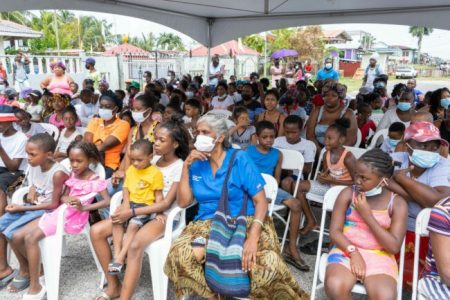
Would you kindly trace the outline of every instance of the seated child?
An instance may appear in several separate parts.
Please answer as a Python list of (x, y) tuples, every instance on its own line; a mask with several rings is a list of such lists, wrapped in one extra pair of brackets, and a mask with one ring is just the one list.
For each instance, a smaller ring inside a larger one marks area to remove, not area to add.
[(238, 145), (242, 148), (240, 149), (246, 150), (249, 145), (256, 143), (256, 138), (254, 135), (256, 131), (254, 126), (250, 126), (250, 121), (249, 114), (246, 108), (239, 106), (234, 109), (233, 114), (233, 118), (236, 124), (236, 126), (230, 129), (231, 143)]
[(302, 180), (299, 184), (299, 190), (297, 197), (301, 202), (304, 209), (305, 217), (307, 222), (305, 226), (299, 233), (305, 234), (314, 229), (317, 225), (305, 195), (308, 191), (316, 195), (324, 196), (327, 190), (334, 185), (353, 185), (353, 180), (354, 168), (356, 160), (352, 153), (345, 148), (344, 145), (346, 138), (347, 130), (350, 126), (350, 121), (345, 118), (337, 119), (333, 124), (329, 126), (325, 134), (325, 143), (326, 151), (324, 155), (322, 172), (318, 175), (317, 180)]
[(374, 149), (365, 153), (355, 163), (355, 185), (346, 188), (338, 195), (332, 214), (330, 228), (330, 236), (333, 246), (329, 253), (325, 279), (325, 292), (330, 299), (352, 299), (351, 291), (355, 283), (359, 281), (364, 285), (369, 299), (396, 299), (397, 290), (398, 268), (395, 256), (400, 250), (405, 236), (408, 216), (408, 207), (404, 199), (387, 189), (388, 180), (392, 177), (394, 170), (393, 162), (390, 156), (379, 149)]
[(403, 138), (405, 130), (405, 126), (403, 123), (399, 122), (395, 122), (390, 125), (390, 126), (388, 130), (388, 138), (384, 140), (380, 148), (383, 152), (385, 152), (389, 154), (395, 152), (396, 146), (400, 143)]
[(29, 283), (29, 266), (25, 257), (26, 249), (24, 238), (32, 229), (36, 228), (38, 220), (46, 211), (52, 210), (58, 207), (60, 198), (63, 192), (63, 184), (68, 178), (67, 172), (63, 166), (51, 159), (56, 146), (54, 139), (49, 135), (45, 133), (41, 133), (31, 137), (26, 145), (26, 151), (28, 155), (28, 162), (30, 166), (28, 176), (28, 180), (30, 188), (24, 204), (9, 204), (6, 208), (6, 213), (0, 219), (0, 231), (5, 238), (9, 241), (12, 249), (15, 253), (20, 265), (20, 271), (17, 277), (18, 279), (11, 282), (8, 287), (8, 291), (15, 293), (28, 287)]
[(373, 92), (368, 95), (367, 96), (369, 103), (372, 109), (372, 113), (370, 117), (370, 121), (371, 119), (375, 124), (377, 126), (379, 122), (382, 118), (384, 114), (383, 110), (382, 109), (382, 102), (381, 95), (375, 92)]
[[(65, 214), (64, 231), (69, 234), (75, 235), (81, 232), (89, 220), (89, 212), (108, 206), (110, 199), (106, 189), (107, 181), (99, 178), (89, 167), (92, 164), (97, 164), (101, 163), (101, 156), (94, 144), (78, 141), (74, 141), (67, 149), (68, 156), (71, 162), (71, 166), (72, 170), (69, 179), (65, 181), (64, 186), (66, 187), (64, 193), (60, 199), (60, 206), (54, 210), (45, 212), (39, 220), (37, 226), (28, 226), (29, 231), (25, 238), (26, 253), (30, 274), (30, 285), (27, 295), (34, 296), (45, 294), (45, 287), (41, 286), (39, 281), (40, 271), (40, 254), (39, 241), (46, 237), (54, 235), (57, 229), (57, 220), (60, 209), (66, 209)], [(89, 197), (89, 194), (100, 193), (104, 200), (92, 204), (95, 195)]]
[(376, 132), (376, 127), (375, 123), (371, 120), (370, 121), (370, 117), (372, 113), (372, 109), (370, 105), (366, 103), (363, 102), (358, 105), (357, 120), (358, 127), (362, 135), (361, 144), (357, 146), (364, 148), (365, 148), (368, 138)]
[(39, 103), (40, 100), (42, 96), (41, 92), (38, 90), (33, 90), (28, 96), (27, 98), (29, 101), (26, 106), (26, 110), (31, 116), (31, 121), (34, 122), (40, 122), (42, 118), (43, 107)]
[(17, 131), (24, 133), (27, 137), (28, 138), (36, 134), (41, 133), (46, 133), (47, 131), (39, 123), (31, 122), (31, 117), (32, 117), (29, 113), (24, 110), (20, 109), (16, 109), (14, 113), (17, 119), (17, 121), (14, 125)]
[(64, 128), (60, 133), (54, 157), (58, 162), (68, 157), (67, 151), (70, 144), (74, 141), (82, 141), (83, 134), (80, 129), (75, 126), (78, 117), (74, 108), (70, 106), (65, 109), (63, 113)]
[[(281, 169), (283, 158), (282, 153), (277, 149), (272, 147), (275, 139), (275, 127), (273, 123), (264, 119), (256, 124), (256, 135), (258, 142), (256, 145), (250, 145), (247, 149), (247, 153), (254, 162), (261, 173), (265, 173), (274, 176), (278, 183), (281, 181)], [(289, 247), (283, 255), (286, 261), (302, 271), (309, 271), (309, 267), (300, 256), (296, 243), (300, 224), (301, 212), (300, 202), (283, 189), (279, 188), (276, 199), (270, 199), (278, 205), (282, 204), (286, 206), (290, 209), (291, 213), (289, 228)]]
[[(123, 202), (118, 209), (120, 210), (127, 209), (132, 211), (132, 217), (128, 220), (126, 234), (124, 239), (125, 228), (123, 223), (118, 223), (113, 221), (113, 228), (112, 232), (114, 249), (114, 262), (109, 265), (109, 275), (115, 275), (120, 274), (123, 270), (123, 265), (125, 261), (129, 247), (135, 235), (139, 229), (149, 221), (157, 217), (152, 211), (151, 206), (155, 203), (163, 201), (163, 196), (162, 192), (164, 184), (162, 172), (150, 163), (153, 151), (151, 142), (142, 138), (130, 146), (130, 158), (131, 164), (125, 175), (125, 181), (123, 187)], [(165, 218), (162, 213), (160, 218)]]

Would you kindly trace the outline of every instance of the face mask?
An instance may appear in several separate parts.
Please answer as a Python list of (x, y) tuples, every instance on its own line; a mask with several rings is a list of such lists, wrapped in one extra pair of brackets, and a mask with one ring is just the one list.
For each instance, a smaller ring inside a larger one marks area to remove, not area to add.
[(187, 91), (186, 94), (187, 98), (189, 99), (193, 97), (194, 95), (195, 94), (191, 91)]
[(411, 109), (412, 105), (410, 102), (399, 102), (397, 106), (397, 108), (401, 111), (405, 112)]
[(210, 152), (214, 149), (215, 145), (215, 140), (212, 138), (208, 136), (204, 135), (198, 135), (196, 138), (196, 143), (195, 141), (194, 146), (198, 151), (202, 152), (206, 152), (208, 153)]
[(401, 140), (397, 140), (388, 138), (388, 143), (391, 148), (395, 148), (398, 144), (400, 141)]
[(132, 117), (136, 123), (142, 123), (152, 114), (148, 114), (145, 118), (144, 114), (150, 109), (145, 110), (147, 111), (141, 112), (136, 112), (132, 111)]
[(331, 69), (332, 68), (332, 64), (330, 63), (326, 63), (325, 66), (326, 69)]
[(382, 193), (382, 187), (381, 185), (383, 182), (386, 183), (385, 179), (383, 178), (377, 186), (370, 190), (365, 192), (365, 196), (371, 197), (374, 196), (378, 195)]
[(436, 152), (434, 152), (422, 150), (413, 149), (408, 145), (413, 151), (412, 155), (408, 157), (412, 163), (417, 166), (425, 169), (434, 167), (439, 161), (440, 159), (440, 154)]
[(440, 104), (444, 109), (448, 109), (448, 108), (450, 104), (450, 98), (445, 98), (440, 100)]
[(384, 88), (385, 86), (386, 85), (382, 82), (378, 82), (375, 84), (375, 88)]
[(99, 113), (100, 118), (101, 118), (106, 121), (108, 121), (112, 119), (113, 117), (113, 110), (109, 109), (104, 109), (100, 108), (98, 113)]

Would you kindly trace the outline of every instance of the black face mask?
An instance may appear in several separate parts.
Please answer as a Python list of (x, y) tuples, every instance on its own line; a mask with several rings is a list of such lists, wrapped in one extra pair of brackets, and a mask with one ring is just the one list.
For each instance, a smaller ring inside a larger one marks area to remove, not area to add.
[(246, 94), (242, 94), (242, 99), (246, 101), (251, 100), (252, 96), (251, 98), (251, 95)]

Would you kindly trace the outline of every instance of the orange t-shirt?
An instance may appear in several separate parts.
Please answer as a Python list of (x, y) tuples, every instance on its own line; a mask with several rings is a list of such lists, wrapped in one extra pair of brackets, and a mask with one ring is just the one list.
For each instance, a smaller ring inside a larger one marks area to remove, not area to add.
[(111, 124), (105, 126), (103, 119), (99, 118), (93, 118), (88, 124), (86, 131), (93, 134), (93, 143), (98, 145), (104, 142), (108, 136), (113, 136), (119, 140), (121, 143), (105, 151), (105, 166), (112, 168), (114, 171), (120, 164), (120, 155), (123, 148), (126, 142), (130, 129), (129, 123), (125, 121), (118, 118)]

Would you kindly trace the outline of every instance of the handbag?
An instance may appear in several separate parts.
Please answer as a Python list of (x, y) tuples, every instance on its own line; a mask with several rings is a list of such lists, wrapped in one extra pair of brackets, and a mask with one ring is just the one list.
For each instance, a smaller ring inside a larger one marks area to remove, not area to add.
[(248, 196), (245, 192), (241, 209), (237, 218), (232, 218), (229, 211), (228, 204), (228, 189), (227, 185), (234, 160), (238, 151), (235, 151), (231, 157), (222, 189), (218, 210), (216, 211), (212, 220), (206, 251), (205, 276), (207, 284), (212, 291), (220, 295), (231, 297), (247, 297), (250, 292), (250, 279), (247, 272), (242, 270), (242, 255), (244, 243), (246, 239), (247, 224), (247, 220), (246, 216)]

